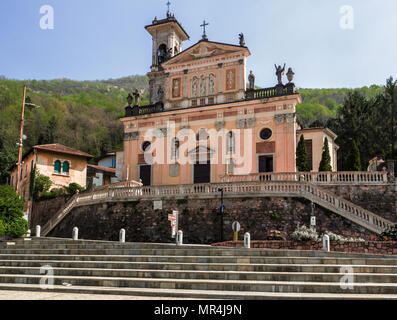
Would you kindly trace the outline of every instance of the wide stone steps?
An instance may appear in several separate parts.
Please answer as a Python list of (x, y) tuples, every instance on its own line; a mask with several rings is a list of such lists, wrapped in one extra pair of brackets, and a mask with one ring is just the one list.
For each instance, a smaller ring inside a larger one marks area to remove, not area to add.
[[(228, 280), (174, 279), (139, 278), (109, 277), (63, 276), (58, 276), (54, 275), (54, 285), (60, 285), (67, 283), (76, 286), (98, 286), (117, 287), (140, 288), (176, 289), (193, 290), (207, 290), (230, 291), (280, 292), (311, 293), (350, 293), (359, 294), (397, 294), (397, 283), (355, 283), (352, 289), (348, 290), (342, 288), (339, 282), (309, 282), (287, 281), (263, 281), (241, 280)], [(0, 283), (38, 284), (42, 278), (42, 275), (26, 275), (0, 274)]]
[[(126, 295), (135, 297), (139, 296), (148, 297), (154, 297), (190, 299), (209, 299), (213, 300), (218, 299), (241, 300), (247, 299), (250, 300), (305, 300), (365, 300), (397, 300), (397, 295), (367, 294), (351, 294), (347, 293), (339, 294), (328, 293), (324, 294), (314, 293), (294, 293), (272, 292), (233, 291), (199, 290), (170, 289), (132, 288), (99, 287), (83, 286), (77, 286), (67, 287), (59, 285), (55, 285), (50, 292), (55, 292), (71, 294), (95, 294), (99, 295), (103, 294), (116, 295)], [(0, 290), (33, 291), (43, 291), (38, 284), (31, 285), (27, 284), (15, 284), (0, 283)]]
[[(299, 272), (256, 272), (234, 271), (204, 271), (170, 270), (120, 269), (78, 268), (53, 268), (54, 274), (58, 276), (73, 277), (98, 277), (105, 278), (109, 277), (132, 278), (178, 279), (216, 280), (231, 280), (270, 281), (289, 282), (293, 281), (298, 282), (338, 282), (341, 278), (341, 273)], [(354, 276), (354, 281), (362, 283), (367, 283), (371, 282), (378, 283), (397, 283), (397, 274), (386, 274), (362, 273)], [(0, 267), (0, 275), (40, 275), (40, 267)]]
[[(338, 273), (345, 265), (292, 264), (226, 264), (185, 263), (151, 262), (147, 263), (135, 262), (107, 261), (72, 261), (50, 260), (0, 260), (0, 266), (7, 267), (24, 267), (39, 268), (45, 265), (50, 265), (54, 268), (75, 268), (88, 269), (92, 268), (99, 269), (108, 269), (155, 270), (170, 271), (174, 270), (197, 271), (223, 271), (268, 272), (300, 272), (323, 273)], [(397, 274), (397, 266), (377, 265), (351, 265), (353, 272), (358, 273)]]
[[(139, 296), (152, 296), (206, 299), (285, 299), (293, 297), (297, 299), (311, 299), (318, 297), (329, 299), (337, 297), (345, 299), (356, 299), (356, 297), (397, 299), (397, 257), (351, 254), (332, 252), (255, 249), (225, 248), (202, 246), (187, 246), (177, 247), (173, 244), (121, 244), (113, 242), (78, 241), (34, 238), (29, 241), (17, 240), (14, 245), (0, 242), (0, 290), (16, 290), (20, 287), (24, 290), (41, 291), (40, 282), (46, 274), (40, 273), (42, 266), (51, 266), (54, 277), (54, 292), (90, 293)], [(354, 282), (351, 288), (344, 287), (345, 282), (341, 281), (344, 276), (352, 276)], [(352, 271), (351, 275), (344, 273)]]
[(319, 264), (366, 265), (386, 265), (397, 266), (397, 259), (375, 258), (337, 258), (293, 257), (258, 257), (236, 256), (159, 256), (121, 255), (70, 255), (66, 254), (52, 255), (46, 254), (42, 255), (36, 254), (0, 254), (0, 260), (48, 260), (62, 260), (85, 261), (102, 261), (106, 260), (111, 261), (134, 262), (152, 262), (175, 263), (199, 263), (204, 264), (223, 263), (246, 264)]

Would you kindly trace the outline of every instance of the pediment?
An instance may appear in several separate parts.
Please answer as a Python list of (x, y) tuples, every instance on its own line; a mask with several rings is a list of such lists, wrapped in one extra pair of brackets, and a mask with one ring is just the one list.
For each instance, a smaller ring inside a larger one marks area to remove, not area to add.
[(210, 58), (232, 54), (237, 53), (241, 53), (247, 56), (250, 55), (248, 48), (234, 45), (224, 44), (214, 42), (206, 41), (201, 41), (189, 48), (183, 51), (166, 62), (162, 66), (164, 67), (179, 64), (181, 64), (192, 61), (196, 61), (202, 59)]

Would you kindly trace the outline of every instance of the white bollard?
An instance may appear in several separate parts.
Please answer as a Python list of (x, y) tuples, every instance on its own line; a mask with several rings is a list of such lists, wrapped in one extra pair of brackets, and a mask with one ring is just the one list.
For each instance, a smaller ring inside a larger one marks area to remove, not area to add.
[(78, 240), (78, 229), (79, 228), (75, 227), (74, 226), (72, 236), (73, 240)]
[(41, 227), (42, 226), (38, 225), (36, 227), (36, 237), (39, 238), (40, 238), (41, 234)]
[(120, 231), (119, 238), (120, 243), (125, 243), (125, 235), (126, 233), (125, 229), (121, 229)]
[(323, 238), (323, 251), (330, 252), (330, 239), (328, 235), (324, 235)]
[(30, 228), (27, 232), (26, 237), (28, 237), (28, 239), (31, 235), (31, 231)]
[(183, 245), (183, 231), (179, 230), (177, 234), (176, 244), (179, 246)]
[(244, 246), (246, 249), (250, 249), (250, 241), (251, 243), (250, 233), (246, 232), (248, 233), (245, 233), (244, 238)]

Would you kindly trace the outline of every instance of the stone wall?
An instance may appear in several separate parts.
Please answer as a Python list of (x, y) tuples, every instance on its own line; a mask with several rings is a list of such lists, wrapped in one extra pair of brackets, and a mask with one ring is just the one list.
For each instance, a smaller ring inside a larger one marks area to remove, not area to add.
[[(126, 229), (126, 240), (130, 242), (168, 242), (175, 241), (170, 237), (171, 230), (167, 215), (178, 209), (180, 213), (179, 229), (183, 230), (185, 243), (196, 243), (209, 244), (234, 238), (231, 226), (234, 221), (239, 221), (241, 225), (240, 239), (246, 231), (251, 233), (251, 240), (265, 240), (269, 230), (278, 230), (290, 235), (295, 230), (298, 223), (302, 225), (310, 225), (310, 202), (304, 199), (296, 198), (234, 198), (224, 200), (225, 212), (223, 219), (223, 240), (222, 237), (222, 219), (219, 213), (220, 199), (201, 199), (163, 200), (163, 210), (153, 210), (153, 201), (144, 201), (112, 203), (76, 208), (48, 235), (56, 237), (71, 237), (73, 227), (78, 226), (80, 237), (84, 239), (117, 241), (120, 228)], [(320, 208), (315, 208), (318, 232), (330, 231), (348, 237), (360, 237), (367, 239), (374, 234), (355, 224), (327, 210)]]
[[(332, 251), (339, 252), (372, 254), (393, 255), (397, 255), (397, 242), (377, 242), (373, 241), (357, 242), (334, 242), (332, 241), (330, 246)], [(322, 242), (307, 242), (285, 241), (251, 241), (251, 248), (257, 248), (298, 250), (312, 250), (317, 251), (322, 250)], [(222, 247), (244, 247), (244, 241), (230, 241), (226, 242), (213, 244), (213, 246)]]
[(37, 225), (44, 226), (48, 222), (50, 218), (54, 216), (62, 206), (66, 204), (66, 203), (70, 198), (70, 196), (61, 196), (54, 199), (34, 202), (33, 207), (32, 214), (30, 218), (30, 227), (33, 233)]
[(337, 185), (321, 186), (321, 187), (331, 191), (337, 195), (342, 197), (384, 218), (393, 222), (397, 222), (397, 188), (396, 184), (391, 184), (387, 185)]

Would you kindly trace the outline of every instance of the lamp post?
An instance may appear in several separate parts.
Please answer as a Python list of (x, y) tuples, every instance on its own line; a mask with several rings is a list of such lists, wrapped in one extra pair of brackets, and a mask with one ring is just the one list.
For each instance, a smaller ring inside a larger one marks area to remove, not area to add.
[(20, 174), (22, 163), (23, 140), (24, 136), (23, 136), (24, 116), (25, 106), (29, 106), (35, 108), (39, 108), (41, 107), (31, 103), (26, 103), (26, 85), (24, 85), (23, 94), (23, 98), (21, 115), (20, 128), (20, 135), (19, 142), (16, 144), (19, 146), (18, 157), (17, 169), (16, 182), (16, 190), (18, 193), (19, 189)]
[(218, 188), (218, 191), (221, 192), (221, 205), (220, 209), (221, 221), (221, 241), (223, 241), (223, 217), (225, 208), (224, 205), (223, 199), (224, 193), (224, 189), (222, 188)]
[(311, 203), (311, 227), (314, 229), (316, 225), (316, 219), (314, 213), (315, 205), (312, 201)]

